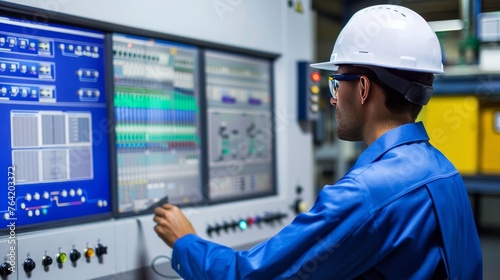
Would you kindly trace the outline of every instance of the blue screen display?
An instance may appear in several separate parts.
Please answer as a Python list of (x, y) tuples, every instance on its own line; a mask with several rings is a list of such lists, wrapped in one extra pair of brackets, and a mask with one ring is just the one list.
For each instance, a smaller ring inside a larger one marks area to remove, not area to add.
[(41, 24), (0, 16), (0, 119), (0, 132), (2, 136), (0, 144), (0, 210), (2, 229), (13, 222), (19, 227), (42, 226), (52, 222), (77, 221), (81, 218), (111, 213), (109, 178), (108, 123), (105, 72), (105, 54), (104, 33), (80, 28), (46, 23)]

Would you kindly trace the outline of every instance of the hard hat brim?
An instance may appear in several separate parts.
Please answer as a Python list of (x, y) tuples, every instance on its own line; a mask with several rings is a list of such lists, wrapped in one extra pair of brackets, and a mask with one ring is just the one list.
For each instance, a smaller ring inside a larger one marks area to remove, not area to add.
[(335, 64), (331, 62), (320, 62), (322, 63), (318, 63), (310, 64), (311, 67), (318, 69), (324, 70), (337, 71), (339, 66), (340, 65)]
[(436, 74), (442, 74), (446, 73), (442, 70), (429, 69), (425, 69), (409, 67), (396, 67), (389, 65), (382, 65), (374, 63), (375, 64), (365, 63), (361, 63), (363, 64), (350, 62), (345, 61), (347, 62), (325, 62), (310, 64), (310, 66), (317, 69), (333, 71), (337, 71), (339, 66), (344, 64), (347, 65), (351, 65), (370, 68), (370, 66), (382, 67), (408, 71), (420, 72)]

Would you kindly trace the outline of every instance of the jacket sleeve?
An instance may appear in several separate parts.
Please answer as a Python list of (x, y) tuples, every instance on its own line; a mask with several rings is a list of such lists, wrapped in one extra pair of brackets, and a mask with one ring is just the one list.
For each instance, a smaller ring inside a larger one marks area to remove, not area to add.
[[(370, 216), (364, 189), (351, 180), (343, 180), (334, 185), (325, 187), (319, 195), (313, 207), (309, 212), (298, 215), (293, 222), (281, 230), (278, 234), (246, 251), (236, 251), (232, 249), (200, 238), (194, 235), (186, 235), (175, 242), (172, 261), (172, 266), (184, 279), (303, 279), (316, 276), (323, 279), (326, 275), (335, 276), (355, 277), (364, 272), (363, 267), (370, 267), (377, 257), (375, 250), (377, 241), (370, 237), (352, 238), (358, 232), (376, 235), (376, 231), (369, 220)], [(363, 250), (363, 258), (356, 257), (356, 250)]]

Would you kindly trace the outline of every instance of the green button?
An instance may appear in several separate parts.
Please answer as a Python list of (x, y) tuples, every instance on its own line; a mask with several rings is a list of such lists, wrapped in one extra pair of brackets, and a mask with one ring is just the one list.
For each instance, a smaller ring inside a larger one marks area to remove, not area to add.
[(64, 253), (60, 253), (57, 257), (57, 261), (58, 263), (62, 263), (66, 262), (67, 258), (67, 255)]

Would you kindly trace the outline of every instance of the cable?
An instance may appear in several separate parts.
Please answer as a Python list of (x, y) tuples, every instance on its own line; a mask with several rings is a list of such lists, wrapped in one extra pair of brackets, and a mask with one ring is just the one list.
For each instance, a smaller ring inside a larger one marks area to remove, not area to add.
[(172, 276), (163, 274), (158, 271), (155, 267), (155, 263), (160, 259), (164, 258), (167, 259), (171, 264), (171, 258), (167, 256), (161, 255), (158, 256), (152, 259), (151, 264), (152, 269), (155, 273), (161, 277), (169, 279), (182, 279), (181, 277), (177, 276)]

